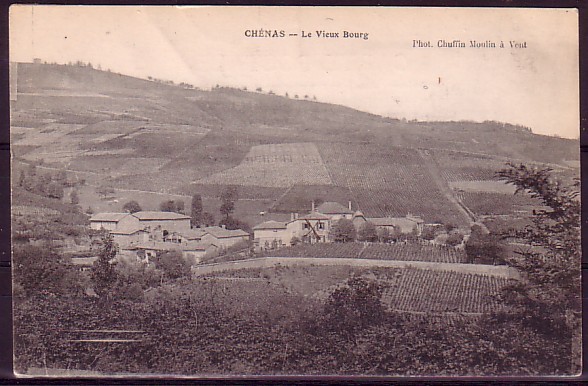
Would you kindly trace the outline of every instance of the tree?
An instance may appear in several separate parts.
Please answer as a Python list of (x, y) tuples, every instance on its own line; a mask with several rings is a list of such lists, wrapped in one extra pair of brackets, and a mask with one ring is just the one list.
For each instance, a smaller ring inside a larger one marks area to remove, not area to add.
[(176, 200), (175, 202), (176, 208), (176, 212), (179, 213), (184, 213), (185, 208), (185, 204), (183, 200)]
[(245, 231), (249, 233), (251, 233), (251, 228), (249, 224), (229, 216), (223, 219), (219, 222), (219, 225), (222, 226), (224, 225), (226, 229), (233, 230), (240, 229)]
[(205, 227), (212, 226), (215, 224), (215, 219), (214, 215), (208, 212), (203, 212), (200, 225)]
[(194, 194), (192, 198), (191, 205), (191, 225), (194, 227), (200, 226), (202, 222), (203, 212), (203, 208), (202, 199), (200, 194)]
[(46, 187), (46, 193), (47, 197), (58, 199), (62, 199), (64, 195), (64, 191), (63, 186), (57, 183), (57, 182), (51, 181)]
[(140, 205), (137, 201), (133, 200), (132, 200), (125, 203), (122, 208), (124, 212), (125, 211), (130, 213), (134, 213), (142, 211), (142, 209)]
[(342, 335), (349, 340), (353, 340), (357, 332), (364, 330), (371, 325), (375, 325), (381, 322), (385, 313), (385, 309), (381, 302), (382, 293), (382, 289), (378, 282), (361, 277), (350, 277), (344, 286), (333, 291), (327, 301), (324, 308), (324, 312), (326, 327)]
[(525, 279), (505, 288), (502, 296), (506, 305), (510, 306), (506, 312), (497, 316), (497, 320), (506, 320), (512, 323), (521, 322), (523, 327), (541, 335), (560, 337), (562, 347), (570, 349), (561, 355), (570, 355), (570, 373), (575, 373), (580, 370), (581, 292), (581, 265), (579, 178), (567, 184), (555, 179), (550, 168), (530, 168), (525, 165), (509, 163), (508, 167), (498, 172), (498, 178), (516, 187), (515, 194), (526, 193), (542, 202), (544, 209), (536, 210), (532, 218), (532, 223), (523, 229), (509, 232), (507, 236), (526, 241), (530, 248), (517, 251), (515, 255), (507, 260), (508, 264), (518, 269)]
[(79, 197), (77, 192), (74, 188), (70, 193), (70, 200), (71, 204), (75, 205), (79, 204)]
[(159, 207), (160, 211), (167, 212), (175, 212), (177, 211), (177, 207), (175, 202), (172, 200), (168, 200), (161, 202)]
[(463, 233), (455, 232), (455, 231), (450, 233), (445, 243), (450, 246), (454, 247), (458, 245), (463, 241), (464, 237)]
[(114, 285), (117, 280), (117, 274), (114, 267), (114, 259), (118, 251), (118, 247), (114, 242), (111, 235), (106, 234), (101, 238), (102, 246), (98, 258), (94, 263), (92, 268), (91, 277), (94, 287), (95, 292), (101, 299), (108, 300), (110, 299), (114, 290)]
[(166, 278), (172, 280), (177, 278), (190, 276), (191, 272), (191, 268), (189, 263), (184, 259), (180, 251), (172, 250), (174, 251), (168, 251), (158, 254), (154, 261), (157, 269), (161, 270)]
[(236, 186), (227, 186), (223, 191), (220, 198), (222, 203), (220, 209), (221, 214), (227, 219), (233, 212), (235, 208), (235, 202), (238, 198), (238, 192)]
[(424, 226), (421, 234), (420, 237), (425, 240), (434, 240), (436, 236), (436, 227), (432, 226)]
[(336, 222), (333, 226), (331, 233), (332, 237), (335, 242), (351, 242), (355, 240), (356, 236), (356, 232), (355, 227), (352, 221), (348, 219), (342, 218)]
[(465, 246), (465, 250), (469, 263), (490, 263), (495, 264), (502, 261), (504, 250), (502, 243), (496, 235), (485, 232), (479, 225), (474, 224), (471, 229), (471, 234)]
[(372, 222), (368, 221), (360, 225), (358, 232), (357, 233), (357, 237), (358, 241), (376, 242), (378, 239), (378, 235), (376, 227)]

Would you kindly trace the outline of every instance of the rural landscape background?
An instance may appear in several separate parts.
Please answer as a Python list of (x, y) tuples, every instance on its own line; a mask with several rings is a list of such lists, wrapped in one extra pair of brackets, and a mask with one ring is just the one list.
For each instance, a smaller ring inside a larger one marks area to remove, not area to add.
[[(579, 372), (580, 342), (579, 198), (576, 193), (579, 174), (578, 141), (535, 134), (528, 128), (494, 121), (425, 122), (388, 118), (322, 102), (311, 94), (275, 94), (271, 89), (218, 86), (208, 89), (152, 78), (138, 79), (85, 63), (54, 64), (38, 62), (12, 64), (11, 124), (15, 355), (15, 370), (25, 375), (127, 374), (226, 375), (250, 374), (480, 375), (573, 374)], [(131, 200), (147, 211), (169, 210), (191, 215), (193, 202), (200, 202), (210, 224), (242, 229), (251, 234), (251, 244), (205, 258), (196, 265), (161, 259), (149, 265), (131, 261), (100, 265), (116, 255), (115, 245), (89, 228), (89, 216), (104, 212), (124, 212)], [(291, 245), (262, 251), (253, 249), (254, 226), (266, 221), (288, 222), (293, 213), (307, 213), (323, 202), (337, 202), (371, 218), (417, 216), (424, 221), (423, 232), (383, 236), (359, 231), (329, 243)], [(94, 264), (84, 268), (81, 259), (98, 257)], [(228, 190), (233, 192), (230, 211), (225, 205)]]

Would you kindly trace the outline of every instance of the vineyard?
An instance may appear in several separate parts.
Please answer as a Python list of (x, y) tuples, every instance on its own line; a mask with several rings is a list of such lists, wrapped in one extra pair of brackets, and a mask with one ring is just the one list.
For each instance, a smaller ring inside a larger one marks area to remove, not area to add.
[(310, 185), (330, 185), (332, 181), (317, 149), (313, 143), (292, 143), (288, 144), (274, 144), (253, 146), (243, 161), (237, 166), (201, 179), (195, 182), (202, 184), (215, 184), (254, 185), (270, 187), (289, 187), (295, 184)]
[(417, 150), (372, 143), (316, 143), (335, 185), (348, 187), (357, 201), (360, 210), (368, 217), (405, 216), (409, 213), (422, 216), (426, 221), (452, 222), (461, 225), (465, 220), (458, 210), (440, 190), (430, 173), (425, 162)]
[(394, 277), (389, 277), (383, 297), (383, 302), (393, 310), (420, 312), (449, 312), (480, 313), (493, 311), (501, 307), (496, 296), (502, 287), (509, 282), (505, 279), (472, 274), (465, 274), (453, 272), (406, 269), (396, 273)]
[[(368, 274), (375, 277), (384, 288), (382, 302), (394, 311), (410, 313), (466, 313), (478, 314), (497, 310), (500, 306), (497, 296), (502, 288), (509, 283), (506, 279), (474, 274), (468, 274), (445, 271), (436, 271), (410, 268), (398, 269), (387, 269), (377, 268), (371, 270)], [(320, 299), (324, 299), (344, 282), (341, 282), (315, 293), (313, 297)]]
[(295, 185), (286, 192), (275, 204), (271, 209), (272, 212), (287, 213), (304, 213), (311, 210), (312, 201), (315, 201), (316, 207), (323, 202), (330, 201), (338, 202), (346, 205), (348, 201), (352, 201), (352, 209), (357, 208), (357, 203), (353, 200), (351, 192), (349, 188), (329, 185)]
[(455, 181), (467, 181), (490, 180), (494, 179), (497, 171), (505, 167), (505, 160), (489, 156), (445, 150), (427, 150), (433, 154), (434, 158), (442, 172), (442, 176), (445, 180), (450, 182)]
[(534, 208), (540, 207), (540, 202), (524, 195), (519, 195), (483, 192), (457, 192), (456, 194), (459, 200), (473, 212), (478, 215), (501, 215), (512, 214), (516, 212), (530, 212)]
[(333, 243), (301, 244), (276, 250), (263, 252), (259, 256), (286, 257), (340, 258), (355, 258), (404, 261), (424, 261), (446, 263), (467, 263), (467, 258), (464, 251), (459, 249), (447, 246), (440, 246), (415, 242), (413, 243), (379, 244), (347, 243)]

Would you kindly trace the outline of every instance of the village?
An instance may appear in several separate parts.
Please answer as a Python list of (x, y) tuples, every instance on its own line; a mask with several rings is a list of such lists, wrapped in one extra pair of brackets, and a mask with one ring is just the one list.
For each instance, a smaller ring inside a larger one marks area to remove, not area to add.
[[(196, 227), (191, 226), (191, 217), (181, 213), (158, 211), (141, 211), (133, 213), (119, 213), (107, 212), (94, 214), (90, 219), (90, 228), (95, 231), (106, 231), (118, 248), (119, 257), (133, 258), (146, 263), (161, 253), (175, 250), (181, 252), (183, 258), (192, 265), (201, 263), (204, 258), (221, 255), (228, 250), (246, 250), (251, 248), (256, 252), (269, 251), (301, 243), (313, 244), (352, 240), (341, 239), (336, 236), (337, 232), (345, 232), (345, 225), (353, 227), (353, 233), (372, 225), (379, 239), (395, 234), (420, 236), (424, 228), (424, 220), (417, 216), (375, 218), (365, 217), (361, 211), (352, 209), (351, 201), (346, 206), (336, 202), (324, 202), (317, 206), (312, 202), (310, 210), (307, 214), (291, 213), (289, 221), (282, 222), (273, 220), (265, 221), (253, 226), (253, 235), (241, 229), (227, 229), (225, 225)], [(93, 263), (93, 259), (89, 259), (87, 263)]]

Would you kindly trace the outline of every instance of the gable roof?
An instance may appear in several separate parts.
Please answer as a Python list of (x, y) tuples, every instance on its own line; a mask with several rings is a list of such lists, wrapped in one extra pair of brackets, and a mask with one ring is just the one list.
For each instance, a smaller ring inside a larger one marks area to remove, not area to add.
[(337, 202), (324, 202), (316, 208), (316, 211), (321, 213), (328, 214), (353, 214), (354, 212), (347, 207)]
[(173, 212), (151, 211), (142, 211), (131, 214), (136, 217), (141, 221), (156, 220), (179, 220), (190, 219), (190, 216), (185, 215)]
[(98, 213), (94, 215), (90, 218), (90, 221), (101, 222), (117, 222), (121, 220), (123, 218), (129, 215), (129, 213), (108, 212), (104, 212), (102, 213)]
[(249, 234), (241, 229), (231, 230), (226, 229), (218, 226), (212, 226), (210, 227), (202, 228), (205, 232), (217, 238), (223, 238), (238, 237), (249, 236)]
[(330, 220), (330, 217), (323, 214), (315, 211), (316, 212), (312, 212), (304, 216), (302, 216), (297, 219), (296, 219), (292, 221), (301, 220)]
[(207, 233), (206, 232), (203, 228), (195, 228), (197, 229), (192, 229), (178, 232), (178, 234), (188, 240), (198, 240)]
[(268, 221), (266, 221), (257, 225), (253, 228), (253, 230), (278, 229), (286, 229), (286, 223), (272, 220)]

